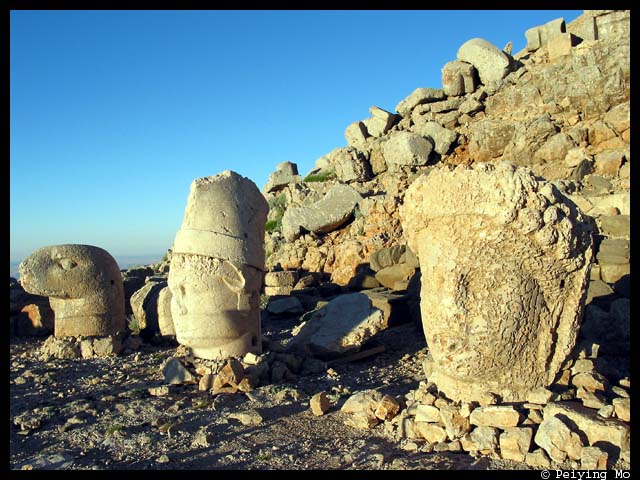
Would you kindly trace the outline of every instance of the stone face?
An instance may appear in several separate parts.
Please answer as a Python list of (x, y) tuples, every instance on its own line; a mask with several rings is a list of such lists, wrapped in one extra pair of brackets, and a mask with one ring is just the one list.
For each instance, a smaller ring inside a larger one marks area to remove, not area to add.
[(448, 96), (459, 96), (475, 92), (476, 86), (476, 71), (473, 65), (462, 61), (454, 60), (445, 64), (442, 69), (442, 82), (444, 93)]
[(370, 299), (362, 293), (353, 293), (338, 296), (322, 307), (302, 317), (306, 322), (298, 334), (288, 344), (291, 349), (304, 351), (317, 356), (326, 357), (338, 356), (355, 351), (366, 341), (385, 327), (383, 313), (378, 309), (373, 307)]
[(457, 55), (458, 60), (466, 62), (472, 65), (477, 69), (480, 80), (484, 85), (494, 82), (502, 80), (509, 72), (510, 61), (508, 56), (494, 45), (484, 39), (478, 38), (474, 38), (464, 43), (459, 49)]
[(532, 428), (524, 428), (512, 427), (510, 428), (506, 428), (504, 432), (500, 434), (500, 450), (502, 458), (521, 462), (525, 461), (526, 456), (530, 449), (532, 437)]
[(293, 241), (301, 235), (302, 229), (317, 233), (327, 233), (340, 227), (349, 219), (355, 207), (362, 199), (359, 193), (350, 186), (341, 184), (332, 187), (322, 199), (311, 205), (296, 208), (292, 206), (286, 210), (282, 219), (282, 232), (287, 241)]
[(511, 406), (486, 406), (482, 407), (478, 407), (471, 412), (470, 419), (471, 424), (481, 426), (485, 426), (501, 428), (503, 429), (516, 426), (519, 422), (520, 418), (520, 414)]
[(268, 211), (266, 200), (252, 181), (228, 170), (214, 176), (199, 178), (192, 182), (182, 226), (177, 233), (173, 248), (168, 283), (172, 293), (171, 309), (173, 322), (178, 342), (191, 348), (196, 357), (211, 359), (220, 359), (235, 355), (241, 356), (250, 351), (258, 354), (261, 350), (261, 336), (259, 298), (264, 266), (264, 228)]
[(410, 132), (402, 131), (390, 137), (383, 145), (383, 152), (385, 160), (388, 166), (419, 165), (427, 165), (431, 152), (433, 148), (433, 144), (422, 136)]
[(430, 379), (452, 400), (474, 401), (489, 393), (499, 394), (505, 401), (522, 401), (533, 389), (550, 385), (574, 346), (583, 309), (592, 255), (591, 230), (581, 213), (552, 184), (535, 178), (531, 171), (502, 162), (495, 165), (479, 164), (469, 167), (461, 165), (450, 171), (447, 167), (434, 168), (429, 175), (418, 178), (408, 188), (400, 213), (404, 234), (412, 251), (416, 252), (421, 265), (421, 311), (424, 331), (433, 359)]
[(445, 95), (443, 89), (425, 88), (417, 88), (406, 98), (399, 102), (395, 109), (400, 115), (405, 116), (410, 113), (412, 109), (419, 105), (444, 99)]
[(107, 251), (95, 246), (74, 244), (65, 244), (45, 247), (38, 249), (22, 262), (19, 267), (21, 282), (26, 292), (48, 296), (51, 308), (55, 313), (55, 336), (97, 336), (114, 334), (125, 329), (125, 311), (122, 275), (115, 260)]
[(535, 436), (535, 443), (546, 451), (553, 461), (561, 463), (568, 457), (573, 460), (579, 460), (582, 452), (583, 444), (578, 434), (572, 431), (562, 420), (555, 416), (548, 417), (546, 415), (539, 427)]
[(427, 122), (413, 128), (413, 131), (425, 137), (431, 138), (435, 145), (434, 149), (438, 154), (443, 155), (449, 153), (451, 147), (456, 140), (458, 136), (456, 132), (448, 129), (436, 122)]

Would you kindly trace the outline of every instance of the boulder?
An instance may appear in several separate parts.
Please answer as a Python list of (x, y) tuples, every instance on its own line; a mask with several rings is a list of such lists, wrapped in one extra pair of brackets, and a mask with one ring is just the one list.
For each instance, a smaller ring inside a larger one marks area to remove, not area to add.
[(163, 288), (167, 287), (167, 281), (161, 282), (151, 282), (147, 283), (140, 289), (133, 294), (130, 301), (133, 314), (137, 321), (139, 329), (147, 334), (151, 334), (159, 331), (159, 293)]
[(391, 128), (395, 122), (396, 118), (396, 115), (380, 108), (372, 105), (369, 110), (372, 116), (362, 122), (366, 129), (369, 136), (377, 138), (387, 133)]
[(402, 166), (407, 165), (411, 166), (424, 165), (428, 163), (433, 146), (432, 142), (417, 134), (405, 131), (401, 131), (390, 137), (383, 145), (383, 153), (387, 166)]
[(464, 43), (459, 49), (457, 55), (458, 60), (466, 62), (474, 66), (477, 70), (481, 82), (485, 85), (502, 80), (509, 72), (510, 64), (509, 56), (488, 41), (480, 38), (474, 38)]
[(455, 60), (445, 64), (442, 69), (442, 82), (444, 93), (448, 96), (460, 96), (474, 92), (476, 87), (476, 81), (477, 73), (475, 67), (471, 64), (463, 61)]
[(413, 128), (413, 131), (424, 137), (429, 137), (433, 141), (435, 152), (441, 155), (445, 155), (449, 153), (458, 136), (456, 132), (448, 129), (436, 122), (427, 122), (422, 124), (418, 125)]
[(481, 454), (488, 455), (496, 452), (498, 445), (498, 434), (499, 432), (497, 428), (481, 426), (475, 428), (461, 438), (461, 443), (463, 450), (470, 452), (477, 452)]
[(518, 427), (509, 427), (501, 434), (499, 439), (501, 456), (504, 459), (517, 461), (521, 462), (525, 461), (526, 456), (529, 451), (533, 434), (532, 429), (527, 427), (520, 428)]
[(417, 106), (423, 104), (437, 101), (445, 98), (445, 94), (442, 89), (426, 88), (417, 88), (407, 97), (398, 103), (395, 109), (402, 116), (406, 116)]
[(558, 18), (539, 26), (533, 27), (524, 32), (527, 42), (526, 50), (530, 52), (538, 49), (546, 45), (549, 40), (550, 39), (566, 31), (566, 26), (563, 18)]
[(584, 445), (579, 435), (570, 429), (566, 422), (555, 416), (546, 416), (537, 431), (534, 440), (536, 444), (544, 449), (552, 460), (559, 463), (564, 462), (567, 456), (573, 460), (579, 460), (582, 453), (582, 449)]
[(362, 199), (359, 193), (352, 187), (340, 184), (332, 187), (322, 199), (308, 206), (297, 207), (288, 207), (282, 219), (282, 232), (286, 240), (291, 242), (301, 235), (303, 229), (315, 233), (327, 233), (340, 227), (349, 219), (355, 207)]
[(280, 190), (288, 184), (293, 183), (301, 182), (302, 178), (298, 173), (297, 164), (288, 161), (284, 161), (276, 166), (276, 171), (271, 174), (264, 188), (264, 192), (268, 193)]
[(385, 327), (383, 313), (378, 309), (373, 307), (370, 299), (362, 293), (351, 293), (338, 296), (322, 307), (305, 315), (302, 320), (306, 322), (302, 327), (299, 332), (288, 344), (288, 348), (309, 353), (322, 358), (329, 358), (339, 356), (356, 351), (370, 338)]
[(350, 147), (359, 148), (363, 148), (366, 144), (368, 135), (367, 129), (364, 123), (360, 121), (356, 121), (348, 126), (345, 131), (345, 136), (347, 143)]

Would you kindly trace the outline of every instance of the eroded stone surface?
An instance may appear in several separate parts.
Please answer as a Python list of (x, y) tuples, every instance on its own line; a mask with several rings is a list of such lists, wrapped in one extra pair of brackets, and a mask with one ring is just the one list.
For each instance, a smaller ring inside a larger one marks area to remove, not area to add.
[(194, 356), (210, 359), (217, 359), (243, 355), (248, 352), (261, 353), (259, 303), (259, 294), (264, 270), (264, 227), (268, 210), (267, 202), (252, 181), (231, 171), (225, 171), (217, 175), (196, 179), (192, 184), (185, 212), (184, 221), (174, 243), (168, 282), (172, 294), (171, 309), (177, 342), (192, 348)]
[(95, 336), (110, 335), (124, 330), (125, 326), (124, 310), (124, 294), (122, 276), (115, 259), (105, 250), (95, 246), (75, 244), (65, 244), (43, 247), (34, 252), (20, 264), (19, 268), (22, 285), (26, 292), (49, 297), (51, 308), (55, 313), (54, 335), (58, 337), (67, 336)]
[(528, 393), (536, 388), (550, 385), (575, 343), (580, 317), (582, 313), (592, 255), (591, 231), (576, 206), (567, 200), (552, 184), (536, 179), (530, 171), (504, 162), (495, 165), (477, 164), (473, 167), (458, 166), (454, 171), (443, 166), (418, 179), (409, 187), (400, 213), (408, 245), (419, 256), (422, 275), (421, 308), (424, 330), (433, 358), (432, 379), (449, 398), (466, 401), (479, 400), (488, 392), (497, 394), (507, 401), (525, 400)]

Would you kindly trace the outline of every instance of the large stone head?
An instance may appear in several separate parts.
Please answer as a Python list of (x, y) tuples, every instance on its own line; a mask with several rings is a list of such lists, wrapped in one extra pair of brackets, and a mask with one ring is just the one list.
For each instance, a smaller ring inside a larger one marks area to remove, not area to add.
[(88, 336), (109, 335), (124, 330), (124, 296), (122, 276), (116, 262), (108, 252), (96, 246), (73, 244), (66, 244), (44, 247), (35, 251), (19, 265), (20, 280), (25, 290), (31, 293), (50, 297), (51, 306), (55, 313), (55, 336)]
[(451, 171), (446, 165), (415, 181), (408, 189), (400, 213), (409, 247), (419, 256), (421, 271), (421, 312), (424, 330), (433, 360), (430, 377), (450, 398), (467, 401), (478, 400), (488, 392), (500, 395), (507, 401), (523, 400), (532, 389), (552, 383), (563, 362), (574, 346), (582, 311), (592, 256), (592, 242), (590, 229), (579, 210), (550, 183), (536, 179), (530, 170), (503, 163), (494, 165), (481, 163), (471, 167), (460, 166)]
[(196, 179), (191, 186), (183, 223), (174, 242), (168, 281), (172, 293), (171, 308), (177, 341), (192, 348), (194, 355), (203, 358), (215, 359), (261, 351), (259, 295), (264, 267), (264, 227), (268, 211), (266, 200), (252, 181), (231, 171), (225, 171), (217, 175)]

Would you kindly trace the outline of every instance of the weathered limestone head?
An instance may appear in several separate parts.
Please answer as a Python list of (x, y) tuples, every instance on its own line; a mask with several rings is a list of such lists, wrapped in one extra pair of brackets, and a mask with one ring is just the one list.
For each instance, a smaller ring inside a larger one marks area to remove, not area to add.
[(19, 269), (22, 286), (27, 292), (50, 297), (50, 303), (55, 315), (54, 336), (104, 336), (114, 334), (125, 329), (123, 280), (118, 266), (113, 257), (105, 250), (95, 246), (75, 244), (65, 244), (44, 247), (35, 251), (20, 264)]
[(432, 356), (429, 378), (452, 399), (466, 401), (479, 400), (489, 392), (500, 395), (505, 401), (522, 401), (532, 389), (551, 384), (575, 342), (583, 309), (592, 257), (592, 240), (590, 228), (577, 208), (550, 183), (536, 179), (530, 170), (504, 162), (493, 165), (482, 163), (450, 170), (445, 166), (417, 179), (408, 189), (400, 213), (408, 245), (419, 257), (422, 275), (421, 310), (424, 331)]
[(218, 359), (243, 355), (248, 352), (261, 353), (261, 335), (259, 297), (264, 267), (264, 227), (268, 212), (268, 204), (254, 183), (234, 172), (225, 171), (217, 175), (197, 179), (192, 183), (182, 227), (177, 234), (172, 253), (168, 284), (172, 294), (171, 313), (178, 342), (191, 348), (195, 356), (208, 359)]

